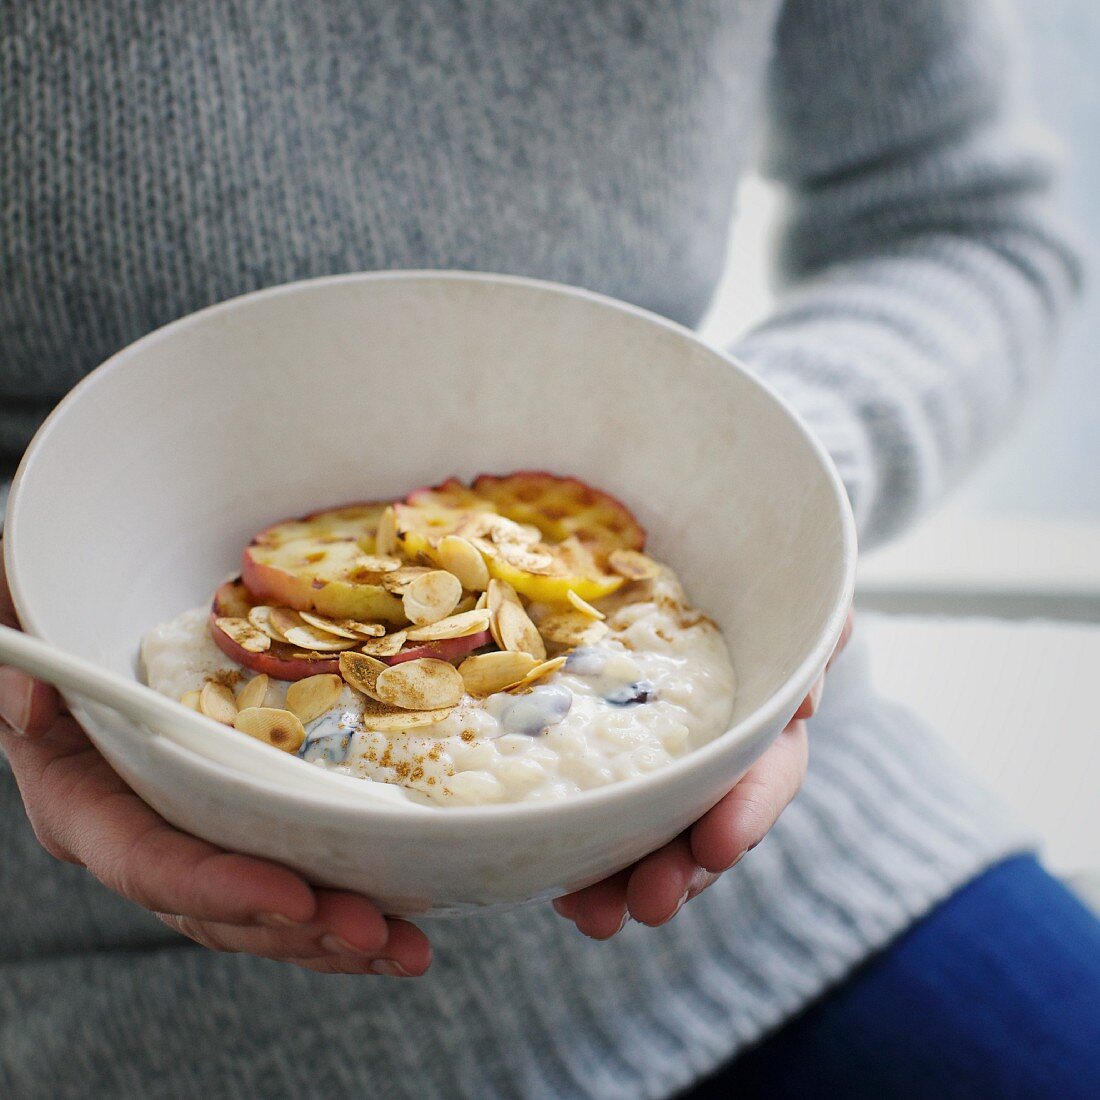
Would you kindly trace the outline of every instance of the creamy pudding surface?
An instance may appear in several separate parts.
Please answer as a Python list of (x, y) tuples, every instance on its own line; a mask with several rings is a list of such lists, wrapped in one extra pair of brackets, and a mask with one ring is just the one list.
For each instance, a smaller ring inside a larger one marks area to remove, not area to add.
[[(468, 695), (440, 722), (403, 731), (376, 731), (363, 716), (363, 697), (346, 685), (330, 710), (305, 725), (306, 739), (297, 752), (303, 760), (350, 775), (401, 785), (434, 803), (459, 805), (557, 798), (649, 772), (711, 740), (727, 728), (733, 702), (734, 674), (725, 644), (716, 627), (683, 604), (680, 586), (667, 569), (652, 584), (652, 597), (623, 606), (608, 617), (609, 633), (596, 644), (572, 650), (562, 667), (521, 694), (499, 692), (482, 699)], [(250, 676), (218, 649), (209, 635), (207, 610), (201, 607), (149, 632), (142, 647), (148, 684), (154, 689), (177, 698), (213, 679), (241, 689)], [(264, 701), (268, 707), (285, 707), (288, 683), (269, 680)]]
[(572, 479), (520, 474), (467, 488), (452, 482), (410, 495), (405, 501), (352, 506), (267, 528), (245, 551), (243, 575), (218, 588), (212, 609), (193, 609), (150, 631), (141, 647), (148, 686), (315, 766), (365, 780), (400, 785), (415, 801), (454, 806), (557, 799), (653, 771), (715, 738), (728, 727), (734, 699), (734, 673), (724, 640), (712, 621), (689, 604), (673, 571), (641, 553), (645, 534), (619, 502)]

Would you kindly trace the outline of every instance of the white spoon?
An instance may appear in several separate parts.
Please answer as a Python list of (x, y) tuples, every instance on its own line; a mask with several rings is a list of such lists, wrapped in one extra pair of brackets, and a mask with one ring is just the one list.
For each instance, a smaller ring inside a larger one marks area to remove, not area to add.
[(0, 662), (105, 706), (139, 724), (155, 735), (162, 735), (207, 758), (211, 758), (290, 787), (324, 793), (328, 797), (383, 800), (400, 803), (414, 809), (428, 809), (409, 799), (403, 787), (364, 780), (305, 765), (299, 759), (206, 717), (144, 685), (65, 652), (41, 640), (5, 626), (0, 626)]

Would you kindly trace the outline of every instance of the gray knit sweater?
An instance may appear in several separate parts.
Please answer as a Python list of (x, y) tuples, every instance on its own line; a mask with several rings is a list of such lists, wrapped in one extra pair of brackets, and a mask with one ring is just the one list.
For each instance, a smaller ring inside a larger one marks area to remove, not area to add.
[[(756, 159), (790, 192), (781, 263), (792, 288), (773, 318), (734, 349), (798, 406), (829, 446), (848, 485), (865, 543), (897, 529), (954, 480), (1004, 424), (1042, 365), (1055, 323), (1078, 278), (1075, 263), (1050, 215), (1048, 161), (1020, 141), (1004, 81), (1010, 68), (986, 3), (979, 0), (541, 0), (190, 0), (0, 0), (0, 452), (13, 461), (46, 411), (79, 377), (119, 346), (169, 319), (227, 296), (288, 279), (363, 268), (472, 267), (558, 279), (611, 293), (693, 325), (705, 310), (721, 261), (738, 176)], [(1026, 842), (921, 725), (870, 692), (859, 644), (839, 664), (812, 732), (812, 761), (805, 789), (764, 844), (662, 930), (631, 926), (609, 944), (588, 941), (546, 907), (431, 927), (437, 961), (422, 981), (321, 977), (250, 957), (215, 955), (176, 940), (158, 922), (37, 849), (9, 773), (0, 768), (0, 1094), (15, 1097), (595, 1097), (606, 1100), (669, 1096), (790, 1016), (990, 861)]]

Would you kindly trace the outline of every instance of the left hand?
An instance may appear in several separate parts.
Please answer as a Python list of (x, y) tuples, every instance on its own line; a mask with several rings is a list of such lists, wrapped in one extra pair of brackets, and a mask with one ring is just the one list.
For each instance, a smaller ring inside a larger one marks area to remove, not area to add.
[[(818, 708), (824, 688), (825, 675), (821, 675), (782, 733), (725, 797), (680, 836), (627, 869), (586, 888), (553, 901), (557, 913), (574, 922), (583, 934), (604, 941), (622, 930), (628, 918), (650, 926), (660, 926), (673, 918), (685, 904), (707, 888), (762, 840), (800, 788), (806, 773), (808, 754), (806, 722)], [(853, 624), (850, 613), (829, 665), (847, 644)]]

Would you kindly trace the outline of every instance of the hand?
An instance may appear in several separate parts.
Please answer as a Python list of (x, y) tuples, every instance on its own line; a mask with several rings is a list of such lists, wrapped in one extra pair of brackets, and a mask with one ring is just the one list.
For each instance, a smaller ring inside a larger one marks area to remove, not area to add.
[[(553, 901), (558, 914), (574, 922), (582, 933), (603, 941), (620, 932), (628, 918), (656, 927), (672, 919), (684, 905), (708, 887), (762, 840), (800, 788), (806, 772), (808, 753), (806, 722), (819, 706), (826, 678), (822, 674), (779, 737), (722, 800), (676, 839), (618, 874)], [(853, 624), (850, 613), (829, 665), (847, 644)]]
[[(347, 892), (314, 888), (292, 870), (264, 860), (228, 852), (173, 828), (129, 789), (90, 742), (75, 720), (64, 712), (53, 689), (13, 669), (0, 667), (0, 747), (7, 753), (36, 836), (48, 852), (60, 860), (84, 866), (106, 886), (157, 915), (165, 924), (207, 948), (283, 960), (317, 972), (419, 976), (430, 964), (430, 945), (421, 930), (403, 920), (387, 919), (363, 897)], [(0, 563), (0, 622), (18, 626)]]

